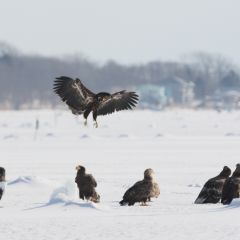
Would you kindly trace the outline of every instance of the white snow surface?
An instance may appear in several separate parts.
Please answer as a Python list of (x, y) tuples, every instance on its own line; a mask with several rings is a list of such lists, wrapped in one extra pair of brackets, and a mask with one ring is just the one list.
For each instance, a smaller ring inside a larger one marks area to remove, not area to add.
[[(224, 165), (228, 165), (234, 171), (236, 163), (240, 163), (240, 111), (227, 112), (180, 110), (159, 112), (155, 111), (127, 111), (98, 118), (99, 128), (94, 128), (90, 116), (87, 128), (83, 124), (83, 119), (74, 117), (69, 111), (58, 111), (43, 110), (39, 111), (0, 111), (0, 165), (6, 168), (7, 187), (0, 203), (0, 233), (1, 239), (18, 240), (88, 240), (125, 239), (198, 240), (202, 239), (221, 240), (239, 240), (240, 234), (239, 220), (240, 210), (240, 200), (236, 199), (230, 206), (224, 206), (220, 204), (194, 205), (194, 201), (206, 180), (218, 174)], [(160, 197), (150, 202), (148, 206), (144, 207), (137, 204), (131, 207), (118, 205), (127, 188), (143, 177), (143, 171), (147, 168), (153, 168), (161, 190)], [(84, 165), (89, 173), (93, 174), (98, 183), (97, 190), (101, 197), (101, 202), (97, 204), (83, 201), (78, 199), (77, 187), (74, 181), (76, 173), (75, 165)], [(40, 127), (37, 133), (34, 129), (36, 118), (40, 119)]]

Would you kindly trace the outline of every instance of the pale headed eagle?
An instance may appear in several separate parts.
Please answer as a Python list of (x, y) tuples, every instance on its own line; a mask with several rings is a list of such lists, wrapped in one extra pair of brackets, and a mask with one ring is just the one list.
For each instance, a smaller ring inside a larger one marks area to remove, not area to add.
[(126, 205), (131, 206), (138, 202), (143, 206), (146, 206), (146, 202), (150, 200), (153, 197), (157, 198), (160, 194), (160, 190), (158, 185), (156, 181), (154, 171), (150, 168), (149, 168), (144, 171), (144, 179), (135, 183), (135, 184), (126, 191), (123, 197), (123, 200), (119, 201), (120, 205)]

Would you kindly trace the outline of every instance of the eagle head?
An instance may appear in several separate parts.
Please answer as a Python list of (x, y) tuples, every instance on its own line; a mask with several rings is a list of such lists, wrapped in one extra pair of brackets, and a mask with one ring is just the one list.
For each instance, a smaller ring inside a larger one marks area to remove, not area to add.
[(221, 171), (220, 176), (227, 177), (229, 177), (231, 174), (231, 170), (228, 166), (224, 166), (222, 172)]
[(83, 173), (85, 173), (85, 167), (81, 166), (82, 165), (77, 165), (75, 169), (80, 172)]
[(155, 174), (153, 170), (154, 169), (149, 168), (145, 170), (144, 173), (144, 179), (152, 180), (152, 182), (155, 178)]

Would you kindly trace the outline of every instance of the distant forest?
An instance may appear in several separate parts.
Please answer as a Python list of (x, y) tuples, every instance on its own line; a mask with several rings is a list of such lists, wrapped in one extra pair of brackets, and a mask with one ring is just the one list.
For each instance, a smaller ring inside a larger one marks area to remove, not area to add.
[(79, 56), (74, 56), (62, 58), (22, 54), (12, 47), (4, 43), (0, 43), (0, 109), (18, 109), (29, 108), (54, 107), (60, 104), (60, 100), (52, 91), (53, 80), (58, 76), (66, 75), (74, 78), (79, 77), (86, 86), (95, 92), (106, 91), (115, 91), (123, 89), (135, 90), (140, 93), (140, 107), (146, 107), (161, 108), (169, 106), (192, 107), (218, 107), (237, 108), (240, 97), (240, 72), (238, 68), (227, 59), (219, 55), (212, 55), (204, 53), (196, 53), (187, 58), (177, 62), (154, 61), (143, 64), (137, 64), (125, 65), (112, 61), (101, 64), (95, 62)]

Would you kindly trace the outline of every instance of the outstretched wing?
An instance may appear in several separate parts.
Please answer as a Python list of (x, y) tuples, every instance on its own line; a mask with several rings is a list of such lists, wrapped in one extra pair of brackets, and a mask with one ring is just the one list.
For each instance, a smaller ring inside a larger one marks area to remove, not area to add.
[(125, 90), (123, 91), (117, 92), (111, 95), (107, 96), (101, 99), (97, 109), (97, 115), (103, 115), (110, 114), (116, 111), (131, 109), (136, 106), (136, 105), (138, 102), (138, 95), (134, 92), (126, 92)]
[(85, 87), (79, 79), (74, 80), (74, 79), (64, 76), (62, 76), (55, 79), (54, 84), (54, 92), (60, 96), (63, 102), (67, 102), (66, 103), (70, 108), (72, 110), (73, 114), (81, 114), (86, 108), (89, 103), (93, 102), (95, 94)]

